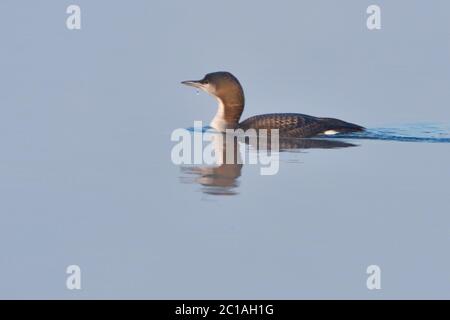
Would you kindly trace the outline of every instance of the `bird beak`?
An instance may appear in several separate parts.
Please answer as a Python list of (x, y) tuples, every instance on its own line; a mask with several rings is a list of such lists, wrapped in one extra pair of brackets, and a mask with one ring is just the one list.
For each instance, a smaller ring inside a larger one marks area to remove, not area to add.
[(185, 81), (181, 82), (182, 84), (193, 87), (198, 88), (202, 88), (203, 85), (202, 84), (200, 81), (188, 80), (190, 81)]

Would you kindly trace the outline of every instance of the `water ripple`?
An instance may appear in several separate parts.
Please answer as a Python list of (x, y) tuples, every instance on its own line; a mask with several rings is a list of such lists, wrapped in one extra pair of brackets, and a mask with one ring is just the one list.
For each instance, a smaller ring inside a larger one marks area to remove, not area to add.
[[(416, 123), (414, 124), (400, 125), (389, 127), (382, 127), (368, 128), (366, 131), (353, 133), (338, 134), (331, 136), (326, 136), (326, 139), (344, 138), (349, 139), (383, 140), (388, 141), (413, 142), (432, 143), (450, 143), (450, 125), (429, 123)], [(187, 129), (188, 131), (195, 132), (215, 132), (211, 127), (207, 126), (199, 129), (192, 127)]]
[(450, 125), (428, 124), (421, 123), (417, 124), (402, 125), (393, 127), (387, 127), (369, 128), (363, 132), (344, 134), (337, 134), (333, 136), (329, 136), (326, 138), (339, 138), (360, 139), (377, 140), (394, 141), (411, 142), (434, 143), (450, 143)]

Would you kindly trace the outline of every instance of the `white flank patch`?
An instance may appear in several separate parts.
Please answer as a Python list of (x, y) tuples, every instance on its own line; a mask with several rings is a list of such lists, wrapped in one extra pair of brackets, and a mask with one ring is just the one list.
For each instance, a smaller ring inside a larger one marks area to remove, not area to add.
[(334, 130), (328, 130), (323, 133), (326, 135), (334, 135), (338, 133), (340, 133)]

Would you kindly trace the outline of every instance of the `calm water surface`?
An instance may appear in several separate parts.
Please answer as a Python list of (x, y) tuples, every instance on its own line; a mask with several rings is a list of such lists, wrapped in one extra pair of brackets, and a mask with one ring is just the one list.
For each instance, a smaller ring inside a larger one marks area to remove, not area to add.
[[(26, 135), (6, 148), (2, 166), (2, 274), (2, 297), (51, 297), (216, 298), (237, 297), (241, 298), (384, 297), (443, 297), (448, 295), (446, 275), (450, 267), (448, 254), (450, 224), (448, 192), (450, 154), (448, 143), (407, 142), (361, 139), (334, 139), (354, 146), (331, 148), (292, 149), (280, 153), (280, 171), (275, 176), (262, 176), (257, 165), (244, 165), (214, 174), (175, 166), (170, 160), (170, 149), (174, 145), (166, 134), (147, 139), (144, 127), (129, 127), (119, 133), (112, 132), (82, 141), (64, 136), (71, 143), (43, 142), (39, 137)], [(75, 295), (64, 288), (64, 266), (75, 263), (82, 266), (84, 289)], [(375, 294), (365, 288), (365, 269), (370, 263), (382, 266), (384, 288)]]

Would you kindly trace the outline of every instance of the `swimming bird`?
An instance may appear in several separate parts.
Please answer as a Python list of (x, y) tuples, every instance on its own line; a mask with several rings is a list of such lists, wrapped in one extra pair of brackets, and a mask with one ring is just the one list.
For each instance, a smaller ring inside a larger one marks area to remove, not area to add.
[(218, 110), (210, 125), (211, 127), (220, 132), (224, 132), (227, 129), (243, 129), (244, 131), (250, 129), (267, 129), (268, 131), (272, 129), (279, 129), (279, 136), (282, 138), (304, 138), (313, 137), (319, 135), (331, 135), (339, 133), (347, 133), (351, 132), (364, 131), (364, 127), (337, 119), (331, 118), (325, 118), (296, 113), (278, 113), (258, 115), (239, 122), (244, 109), (245, 101), (243, 88), (237, 78), (229, 72), (220, 71), (205, 75), (203, 79), (199, 80), (195, 80), (183, 81), (182, 84), (202, 90), (215, 97), (218, 101)]

